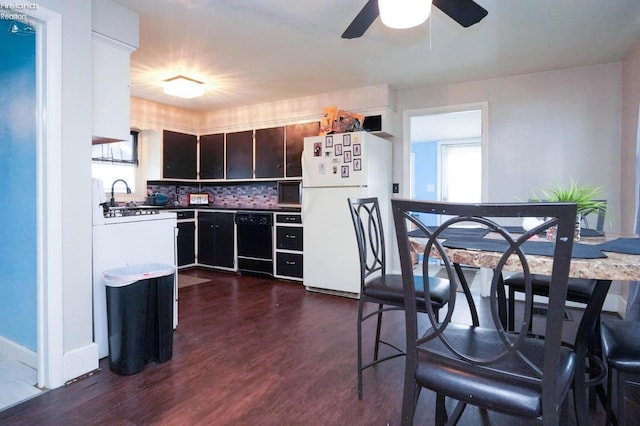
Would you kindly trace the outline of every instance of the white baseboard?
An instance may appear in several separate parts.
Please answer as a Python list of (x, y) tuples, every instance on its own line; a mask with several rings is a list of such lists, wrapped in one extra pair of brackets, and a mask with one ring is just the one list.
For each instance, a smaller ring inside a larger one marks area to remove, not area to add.
[(64, 356), (64, 381), (67, 382), (98, 369), (99, 365), (98, 352), (98, 345), (95, 343), (91, 343), (85, 346), (65, 353)]
[(15, 359), (32, 368), (37, 369), (38, 367), (38, 362), (37, 353), (31, 350), (12, 341), (0, 336), (0, 353), (9, 357)]

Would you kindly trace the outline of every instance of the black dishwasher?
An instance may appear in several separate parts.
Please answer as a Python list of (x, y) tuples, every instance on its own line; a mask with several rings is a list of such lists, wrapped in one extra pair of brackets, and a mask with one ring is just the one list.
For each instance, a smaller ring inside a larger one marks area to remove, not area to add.
[(238, 268), (241, 273), (246, 274), (250, 274), (273, 275), (273, 217), (272, 213), (262, 212), (237, 212), (235, 217), (237, 229), (237, 246)]

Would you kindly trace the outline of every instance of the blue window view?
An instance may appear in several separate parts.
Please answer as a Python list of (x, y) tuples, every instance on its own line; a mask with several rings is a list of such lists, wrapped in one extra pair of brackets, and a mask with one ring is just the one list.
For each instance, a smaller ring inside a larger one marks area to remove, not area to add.
[(36, 182), (36, 39), (33, 27), (22, 21), (0, 20), (0, 85), (1, 89), (0, 102), (0, 191), (3, 207), (0, 211), (0, 220), (3, 224), (0, 242), (0, 336), (32, 350), (37, 351), (37, 238), (36, 215), (37, 209)]

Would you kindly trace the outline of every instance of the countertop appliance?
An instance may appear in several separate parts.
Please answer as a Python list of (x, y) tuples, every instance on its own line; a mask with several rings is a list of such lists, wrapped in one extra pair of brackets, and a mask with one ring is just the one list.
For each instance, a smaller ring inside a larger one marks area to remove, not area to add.
[[(94, 340), (97, 344), (100, 359), (108, 355), (108, 342), (106, 292), (103, 274), (105, 270), (131, 265), (153, 263), (176, 265), (176, 251), (177, 221), (175, 212), (165, 212), (157, 209), (141, 208), (110, 208), (106, 213), (102, 206), (105, 201), (105, 193), (102, 181), (94, 178), (93, 183), (93, 300)], [(174, 329), (177, 325), (177, 273), (174, 279)]]
[(237, 212), (235, 216), (237, 239), (237, 248), (238, 268), (241, 273), (260, 274), (273, 275), (273, 213), (241, 212)]
[(391, 158), (391, 142), (365, 132), (354, 132), (305, 138), (302, 160), (303, 168), (302, 211), (304, 239), (303, 244), (303, 274), (305, 287), (310, 290), (358, 298), (360, 290), (359, 258), (354, 229), (347, 202), (347, 198), (378, 197), (386, 236), (386, 244), (390, 241), (390, 234)]

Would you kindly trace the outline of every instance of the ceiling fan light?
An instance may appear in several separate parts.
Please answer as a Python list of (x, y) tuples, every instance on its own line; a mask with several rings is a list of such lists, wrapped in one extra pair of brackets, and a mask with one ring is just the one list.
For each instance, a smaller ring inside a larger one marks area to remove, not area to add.
[(431, 10), (432, 0), (378, 0), (379, 14), (382, 22), (385, 26), (396, 29), (405, 29), (414, 27), (423, 23), (428, 19)]
[(172, 78), (171, 78), (164, 81), (164, 93), (170, 95), (188, 99), (198, 97), (204, 95), (205, 91), (204, 83), (184, 76), (177, 76)]

